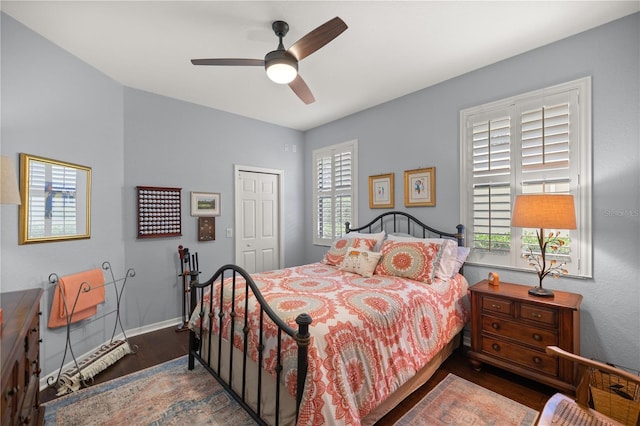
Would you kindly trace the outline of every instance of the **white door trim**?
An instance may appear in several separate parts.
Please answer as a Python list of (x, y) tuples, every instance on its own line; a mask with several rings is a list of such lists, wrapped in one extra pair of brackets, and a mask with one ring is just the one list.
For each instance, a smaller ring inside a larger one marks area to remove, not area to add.
[[(237, 230), (238, 230), (242, 219), (240, 215), (241, 209), (238, 205), (240, 199), (238, 195), (240, 191), (238, 186), (239, 182), (238, 176), (240, 172), (248, 172), (272, 174), (278, 176), (278, 206), (279, 210), (277, 219), (279, 231), (278, 233), (279, 253), (279, 268), (284, 268), (284, 226), (283, 219), (284, 205), (283, 198), (284, 187), (283, 170), (241, 165), (235, 164), (234, 167), (234, 205), (235, 209), (234, 220), (234, 233), (237, 237)], [(240, 249), (240, 239), (236, 237), (234, 247), (234, 257), (235, 259)], [(237, 258), (233, 261), (237, 262)]]

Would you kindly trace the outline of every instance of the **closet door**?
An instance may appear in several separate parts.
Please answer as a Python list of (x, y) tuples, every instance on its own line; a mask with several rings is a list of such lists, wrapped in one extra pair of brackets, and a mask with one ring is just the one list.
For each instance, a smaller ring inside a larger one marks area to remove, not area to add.
[(236, 263), (250, 273), (266, 271), (280, 268), (281, 249), (280, 244), (280, 176), (276, 173), (237, 170), (236, 180)]

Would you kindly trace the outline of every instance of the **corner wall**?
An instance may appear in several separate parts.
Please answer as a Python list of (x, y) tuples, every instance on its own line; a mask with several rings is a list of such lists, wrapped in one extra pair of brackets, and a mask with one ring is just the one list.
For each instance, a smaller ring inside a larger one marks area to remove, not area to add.
[[(41, 323), (41, 365), (43, 377), (58, 369), (62, 360), (66, 335), (66, 328), (50, 329), (46, 328), (53, 292), (48, 283), (48, 276), (54, 272), (60, 276), (100, 267), (105, 260), (110, 260), (116, 279), (122, 278), (129, 267), (137, 274), (127, 281), (121, 308), (124, 330), (143, 330), (155, 324), (178, 322), (182, 315), (181, 304), (182, 287), (177, 275), (180, 271), (177, 248), (181, 244), (198, 254), (203, 277), (209, 278), (218, 267), (234, 260), (233, 238), (225, 238), (225, 229), (234, 225), (234, 164), (283, 170), (284, 187), (281, 192), (284, 199), (283, 223), (285, 238), (283, 248), (286, 266), (302, 264), (304, 254), (302, 205), (304, 140), (301, 132), (125, 87), (86, 64), (6, 15), (1, 13), (1, 153), (14, 159), (16, 166), (21, 152), (92, 167), (91, 239), (18, 245), (18, 206), (0, 206), (1, 222), (0, 291), (5, 292), (38, 287), (47, 289), (41, 301), (43, 316)], [(137, 185), (182, 187), (182, 237), (137, 240), (136, 191)], [(107, 288), (107, 302), (99, 307), (97, 319), (73, 325), (72, 339), (76, 356), (90, 352), (111, 338), (115, 321), (113, 288)], [(197, 242), (197, 218), (190, 216), (190, 191), (221, 193), (221, 216), (216, 217), (216, 241)], [(297, 153), (284, 151), (285, 144), (299, 146)]]

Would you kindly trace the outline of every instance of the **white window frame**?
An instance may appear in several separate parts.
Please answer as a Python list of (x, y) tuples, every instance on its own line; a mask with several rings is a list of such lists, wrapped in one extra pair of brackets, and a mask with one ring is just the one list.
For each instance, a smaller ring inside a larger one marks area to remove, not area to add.
[[(335, 223), (335, 201), (332, 205), (331, 213), (333, 234), (331, 238), (318, 236), (319, 223), (318, 206), (320, 195), (318, 188), (318, 175), (316, 169), (316, 163), (319, 157), (332, 157), (332, 173), (336, 172), (333, 163), (334, 156), (338, 153), (351, 152), (351, 187), (346, 191), (351, 197), (351, 217), (348, 219), (352, 224), (358, 216), (357, 211), (358, 202), (357, 198), (358, 190), (358, 169), (357, 164), (358, 160), (357, 144), (357, 140), (349, 141), (313, 150), (312, 157), (313, 191), (313, 244), (318, 245), (330, 246), (336, 238), (343, 234), (339, 231), (344, 228), (344, 223)], [(339, 191), (332, 184), (331, 193), (331, 197), (334, 201), (338, 195), (344, 195), (345, 190)]]
[[(577, 229), (569, 231), (572, 246), (571, 263), (567, 265), (569, 270), (569, 276), (588, 278), (592, 277), (592, 132), (591, 77), (585, 77), (580, 79), (470, 108), (460, 111), (460, 184), (461, 222), (467, 225), (467, 240), (472, 250), (466, 262), (474, 265), (499, 267), (507, 269), (524, 270), (530, 272), (532, 268), (522, 256), (522, 249), (519, 243), (522, 239), (523, 229), (511, 226), (511, 247), (508, 252), (502, 253), (478, 249), (473, 249), (474, 216), (473, 196), (474, 182), (473, 169), (473, 149), (471, 137), (471, 123), (490, 118), (508, 115), (511, 119), (511, 169), (506, 179), (510, 180), (510, 204), (512, 209), (515, 196), (524, 193), (524, 177), (521, 168), (521, 127), (520, 114), (523, 109), (531, 105), (544, 105), (547, 100), (564, 96), (572, 101), (570, 121), (570, 142), (569, 193), (573, 195), (576, 203), (576, 213)], [(542, 173), (545, 180), (553, 180), (553, 171)]]

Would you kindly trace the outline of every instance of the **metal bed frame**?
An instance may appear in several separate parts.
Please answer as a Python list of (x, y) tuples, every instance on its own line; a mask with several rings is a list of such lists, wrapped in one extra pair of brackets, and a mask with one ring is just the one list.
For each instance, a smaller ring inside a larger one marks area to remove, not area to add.
[[(245, 313), (248, 308), (248, 301), (251, 294), (256, 298), (260, 305), (260, 321), (258, 355), (258, 365), (262, 365), (264, 313), (277, 325), (277, 353), (275, 401), (275, 426), (280, 424), (280, 392), (282, 365), (281, 348), (283, 333), (295, 340), (298, 349), (297, 362), (296, 420), (302, 398), (308, 367), (308, 349), (310, 341), (309, 327), (313, 319), (307, 314), (301, 314), (296, 318), (297, 330), (289, 326), (272, 310), (249, 274), (239, 266), (228, 264), (218, 269), (210, 279), (205, 282), (199, 283), (196, 278), (190, 285), (191, 297), (191, 312), (196, 311), (198, 301), (202, 300), (206, 290), (213, 291), (215, 282), (219, 280), (220, 304), (213, 307), (213, 297), (210, 298), (209, 315), (210, 324), (215, 320), (212, 313), (217, 310), (220, 330), (226, 315), (236, 318), (236, 282), (238, 278), (244, 279)], [(199, 314), (201, 317), (199, 334), (190, 329), (189, 343), (188, 366), (190, 370), (195, 369), (195, 360), (199, 361), (252, 417), (258, 424), (266, 425), (261, 406), (263, 368), (258, 368), (257, 408), (250, 407), (247, 397), (247, 353), (249, 328), (248, 315), (244, 316), (243, 336), (242, 379), (241, 391), (237, 392), (232, 386), (234, 375), (233, 357), (234, 345), (229, 344), (229, 361), (225, 380), (223, 376), (223, 368), (221, 364), (223, 345), (222, 333), (218, 334), (212, 333), (212, 326), (205, 330), (203, 326), (204, 309), (201, 305)], [(384, 212), (362, 227), (351, 228), (350, 223), (346, 222), (346, 232), (364, 231), (371, 233), (386, 230), (391, 233), (401, 232), (418, 236), (424, 239), (428, 236), (455, 239), (460, 247), (464, 245), (464, 225), (457, 225), (457, 233), (450, 233), (437, 230), (427, 225), (408, 213), (398, 211)], [(223, 296), (225, 285), (231, 288), (232, 296), (231, 306), (225, 311)], [(207, 333), (209, 345), (205, 359), (201, 340), (202, 333)], [(212, 351), (216, 351), (217, 362), (215, 366), (211, 366)], [(236, 321), (231, 321), (230, 336), (234, 335)]]

